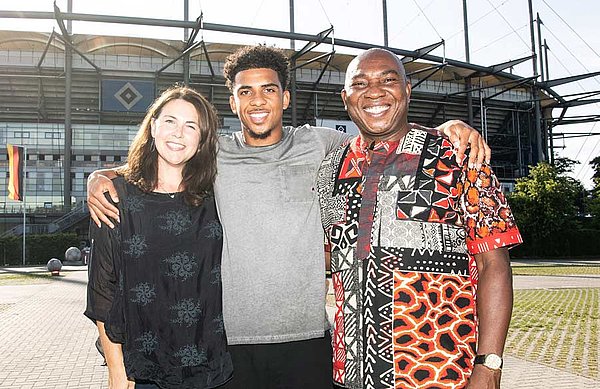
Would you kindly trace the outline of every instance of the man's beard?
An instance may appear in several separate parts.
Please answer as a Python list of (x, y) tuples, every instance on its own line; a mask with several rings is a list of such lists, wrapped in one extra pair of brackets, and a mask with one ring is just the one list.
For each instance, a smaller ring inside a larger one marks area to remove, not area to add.
[(257, 133), (248, 128), (245, 128), (246, 132), (251, 138), (259, 140), (267, 139), (271, 134), (272, 133), (272, 129), (270, 129), (267, 131), (263, 133)]

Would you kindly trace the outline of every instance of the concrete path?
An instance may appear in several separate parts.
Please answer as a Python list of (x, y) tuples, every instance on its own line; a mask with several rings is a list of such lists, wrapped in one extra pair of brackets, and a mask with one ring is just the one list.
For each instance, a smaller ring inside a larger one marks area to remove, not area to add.
[(0, 389), (16, 388), (106, 388), (107, 370), (94, 346), (97, 334), (94, 324), (83, 316), (87, 275), (86, 271), (64, 272), (49, 283), (25, 285), (0, 286)]
[[(86, 267), (64, 267), (61, 275), (46, 283), (23, 285), (0, 286), (0, 389), (45, 388), (106, 388), (107, 370), (94, 346), (97, 334), (94, 325), (82, 315), (85, 305)], [(547, 366), (527, 361), (507, 355), (505, 364), (502, 388), (511, 389), (571, 389), (600, 388), (600, 381), (590, 379)], [(536, 277), (535, 285), (546, 285), (550, 287), (562, 287), (564, 281), (562, 276), (559, 284), (545, 281), (545, 277)], [(30, 272), (44, 268), (12, 269), (0, 268), (0, 272)], [(515, 278), (515, 284), (528, 285), (520, 276)]]
[(588, 275), (584, 276), (513, 276), (513, 289), (546, 289), (569, 288), (600, 288), (600, 275)]

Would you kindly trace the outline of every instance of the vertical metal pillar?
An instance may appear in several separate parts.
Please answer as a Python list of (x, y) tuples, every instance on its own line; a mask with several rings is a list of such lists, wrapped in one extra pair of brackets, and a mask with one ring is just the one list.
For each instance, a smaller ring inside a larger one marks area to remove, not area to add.
[(479, 94), (480, 112), (481, 126), (482, 126), (481, 130), (483, 135), (484, 140), (487, 142), (487, 127), (485, 117), (486, 114), (484, 104), (483, 93), (482, 82), (480, 78), (479, 83)]
[[(554, 154), (554, 150), (553, 131), (553, 127), (551, 124), (548, 126), (548, 130), (550, 149), (550, 161), (553, 166), (555, 161)], [(544, 40), (544, 58), (545, 66), (546, 80), (550, 80), (549, 74), (548, 59), (548, 46), (545, 38)]]
[(385, 47), (389, 47), (388, 35), (387, 4), (386, 0), (382, 0), (383, 16), (383, 29), (384, 45)]
[[(293, 70), (290, 73), (290, 101), (292, 117), (292, 126), (297, 127), (297, 114), (296, 103), (297, 99), (296, 82), (296, 70)], [(290, 28), (290, 32), (293, 33), (295, 32), (294, 18), (294, 0), (289, 0), (289, 8)], [(290, 39), (290, 45), (291, 49), (295, 51), (295, 43), (294, 39)], [(292, 60), (290, 65), (292, 69), (294, 69), (296, 65), (296, 61)]]
[(524, 176), (523, 167), (523, 162), (521, 146), (520, 122), (520, 114), (518, 110), (515, 112), (513, 112), (513, 126), (515, 126), (515, 115), (516, 117), (516, 124), (517, 140), (518, 154), (518, 158), (519, 176), (522, 177)]
[(549, 77), (548, 58), (548, 49), (549, 49), (545, 38), (544, 41), (544, 58), (545, 64), (546, 80), (547, 80), (551, 79)]
[[(541, 111), (537, 84), (537, 80), (534, 80), (532, 88), (532, 98), (534, 102), (535, 117), (535, 121), (534, 125), (536, 134), (538, 161), (545, 161), (546, 159), (544, 152), (543, 141), (541, 125)], [(530, 23), (531, 46), (532, 54), (532, 59), (533, 75), (538, 77), (537, 61), (537, 57), (535, 45), (535, 41), (534, 24), (532, 0), (528, 0)]]
[[(71, 206), (71, 165), (72, 143), (72, 119), (71, 115), (72, 91), (72, 64), (73, 56), (71, 47), (67, 44), (65, 44), (65, 119), (64, 123), (65, 129), (63, 171), (64, 191), (63, 204), (65, 211), (69, 211)], [(69, 39), (72, 32), (72, 24), (69, 19), (67, 22), (67, 32), (70, 35), (64, 38)], [(72, 0), (68, 0), (68, 13), (72, 13)]]
[(22, 248), (22, 263), (24, 267), (26, 264), (26, 194), (27, 172), (27, 148), (23, 145), (23, 192), (21, 193), (22, 197), (23, 213), (23, 221)]
[[(463, 12), (464, 32), (465, 52), (466, 62), (470, 64), (470, 57), (468, 20), (467, 5), (467, 0), (463, 0)], [(474, 121), (473, 114), (472, 99), (472, 95), (471, 91), (472, 87), (471, 78), (468, 76), (465, 80), (465, 89), (468, 91), (466, 96), (467, 98), (468, 124), (472, 126)]]
[[(188, 53), (183, 56), (183, 79), (184, 85), (188, 86), (190, 81), (190, 54)], [(189, 0), (184, 0), (184, 20), (189, 22)], [(184, 41), (187, 42), (189, 37), (189, 32), (188, 28), (184, 28)]]
[(543, 81), (545, 80), (544, 73), (544, 64), (543, 60), (542, 43), (541, 28), (541, 24), (543, 24), (540, 18), (539, 13), (536, 13), (537, 34), (538, 36), (538, 48), (539, 56), (538, 54), (540, 69), (541, 80)]
[[(541, 80), (544, 81), (545, 79), (544, 62), (544, 58), (542, 48), (542, 41), (541, 28), (542, 22), (538, 12), (536, 14), (536, 18), (538, 41), (538, 54), (540, 69)], [(545, 141), (545, 145), (547, 149), (546, 154), (549, 160), (552, 165), (554, 164), (554, 158), (552, 134), (552, 126), (546, 126), (545, 121), (543, 117), (540, 117), (542, 129), (547, 129)], [(549, 149), (547, 148), (549, 144)]]

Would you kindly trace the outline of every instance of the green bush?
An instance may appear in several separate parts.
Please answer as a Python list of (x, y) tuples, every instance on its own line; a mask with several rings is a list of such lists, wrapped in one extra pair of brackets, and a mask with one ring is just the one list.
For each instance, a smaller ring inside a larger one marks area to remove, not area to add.
[(552, 233), (547, 239), (539, 240), (535, 240), (530, 236), (524, 234), (524, 243), (510, 251), (511, 257), (515, 258), (526, 257), (596, 257), (600, 256), (600, 230), (590, 229), (574, 229), (570, 231), (559, 233)]
[[(26, 235), (26, 265), (44, 265), (52, 258), (57, 258), (64, 262), (64, 254), (67, 249), (72, 246), (79, 247), (79, 239), (75, 233), (64, 233), (62, 234), (34, 235)], [(0, 265), (22, 265), (22, 237), (18, 236), (12, 236), (10, 237), (0, 238)]]
[(567, 176), (573, 161), (563, 161), (555, 166), (542, 162), (535, 166), (530, 166), (530, 171), (528, 176), (517, 179), (515, 189), (508, 197), (510, 205), (525, 243), (511, 250), (511, 257), (563, 257), (600, 256), (600, 232), (597, 226), (592, 223), (591, 218), (581, 217), (582, 212), (581, 208), (584, 190), (583, 185), (579, 181)]

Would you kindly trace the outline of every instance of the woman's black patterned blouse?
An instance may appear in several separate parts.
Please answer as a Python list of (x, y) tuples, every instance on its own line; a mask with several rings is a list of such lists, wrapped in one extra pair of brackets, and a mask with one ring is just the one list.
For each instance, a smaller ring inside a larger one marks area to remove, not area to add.
[(213, 196), (206, 198), (198, 208), (185, 204), (182, 194), (145, 193), (119, 176), (113, 180), (119, 196), (120, 223), (114, 229), (90, 223), (91, 253), (86, 316), (95, 321), (104, 322), (108, 337), (114, 342), (122, 343), (127, 376), (138, 381), (150, 381), (164, 388), (210, 388), (222, 384), (231, 377), (233, 369), (226, 342), (222, 311), (222, 293), (220, 267), (222, 244), (222, 232)]

